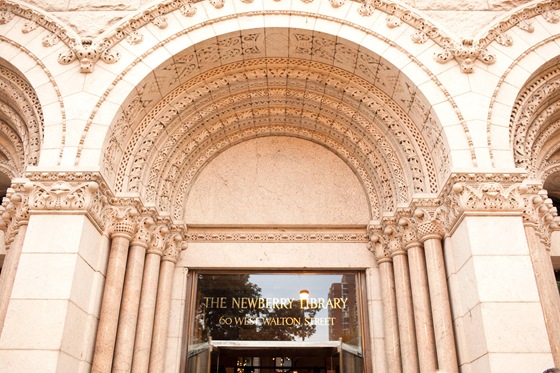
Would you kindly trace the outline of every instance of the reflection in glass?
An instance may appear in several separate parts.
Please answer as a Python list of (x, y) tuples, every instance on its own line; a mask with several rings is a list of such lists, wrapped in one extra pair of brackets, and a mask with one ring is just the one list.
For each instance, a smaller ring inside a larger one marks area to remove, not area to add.
[(358, 314), (358, 300), (356, 294), (356, 273), (322, 274), (216, 274), (202, 273), (198, 275), (195, 324), (194, 332), (196, 341), (214, 340), (265, 341), (341, 341), (360, 347), (360, 328)]

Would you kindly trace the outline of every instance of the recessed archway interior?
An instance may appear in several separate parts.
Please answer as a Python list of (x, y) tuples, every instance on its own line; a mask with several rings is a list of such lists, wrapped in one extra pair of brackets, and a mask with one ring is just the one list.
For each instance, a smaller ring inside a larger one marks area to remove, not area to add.
[(210, 161), (237, 144), (263, 137), (274, 136), (297, 138), (320, 145), (347, 165), (361, 185), (370, 217), (374, 219), (407, 203), (416, 194), (434, 194), (438, 192), (442, 175), (449, 166), (448, 150), (438, 121), (421, 91), (398, 69), (380, 56), (352, 42), (323, 33), (296, 29), (272, 28), (248, 30), (227, 34), (198, 43), (164, 62), (144, 79), (127, 99), (112, 125), (105, 145), (104, 172), (114, 181), (117, 193), (139, 193), (147, 204), (169, 213), (178, 221), (184, 221), (189, 201), (188, 196), (202, 171)]
[(540, 68), (527, 81), (517, 97), (511, 117), (511, 136), (516, 166), (525, 168), (531, 178), (540, 179), (556, 207), (560, 207), (560, 67), (560, 57), (556, 57)]

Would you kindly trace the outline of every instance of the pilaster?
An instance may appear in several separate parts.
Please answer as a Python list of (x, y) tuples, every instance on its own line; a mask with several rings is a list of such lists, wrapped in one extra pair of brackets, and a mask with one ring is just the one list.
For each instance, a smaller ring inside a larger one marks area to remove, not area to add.
[[(3, 219), (6, 223), (6, 241), (12, 247), (20, 239), (22, 244), (21, 253), (12, 291), (7, 307), (6, 321), (0, 342), (0, 358), (3, 372), (89, 372), (97, 322), (107, 252), (107, 240), (103, 238), (100, 228), (101, 221), (99, 213), (105, 200), (102, 180), (93, 174), (30, 174), (27, 179), (18, 179), (13, 181), (14, 194), (10, 196), (11, 203), (15, 202), (28, 213), (28, 230), (15, 236), (16, 227), (21, 227), (22, 222), (16, 213), (10, 220), (7, 216), (13, 208), (9, 203), (5, 208)], [(26, 190), (26, 199), (18, 199), (17, 191)]]
[(459, 349), (459, 362), (461, 369), (479, 372), (516, 371), (541, 371), (553, 366), (542, 309), (527, 241), (523, 225), (524, 196), (528, 188), (523, 184), (524, 174), (491, 175), (485, 174), (452, 175), (443, 197), (444, 204), (439, 211), (446, 227), (447, 236), (444, 246), (450, 276), (455, 277), (455, 286), (450, 293)]

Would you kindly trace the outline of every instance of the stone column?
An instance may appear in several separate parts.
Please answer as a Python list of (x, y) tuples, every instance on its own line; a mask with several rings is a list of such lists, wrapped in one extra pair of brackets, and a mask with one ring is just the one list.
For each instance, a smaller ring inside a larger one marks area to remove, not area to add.
[(146, 252), (150, 239), (150, 230), (154, 222), (152, 216), (143, 216), (140, 220), (138, 226), (138, 230), (132, 243), (129, 253), (124, 285), (117, 337), (115, 349), (115, 354), (112, 373), (130, 372), (131, 368), (138, 315), (143, 274)]
[(556, 367), (560, 367), (560, 298), (549, 252), (550, 248), (550, 233), (549, 229), (550, 225), (553, 221), (555, 213), (553, 210), (551, 202), (547, 203), (546, 195), (533, 195), (528, 196), (526, 200), (526, 208), (524, 216), (524, 227), (527, 238), (532, 265), (534, 270), (537, 287), (541, 303), (554, 363)]
[(384, 231), (390, 253), (393, 263), (397, 309), (402, 365), (404, 373), (415, 373), (419, 372), (419, 366), (413, 309), (410, 282), (408, 263), (407, 257), (395, 225), (388, 225)]
[(178, 259), (181, 249), (184, 248), (182, 235), (175, 231), (167, 240), (161, 263), (156, 306), (152, 343), (150, 356), (149, 373), (155, 373), (164, 372), (165, 356), (167, 342), (170, 308), (175, 265)]
[(26, 184), (21, 191), (24, 193), (14, 193), (13, 189), (10, 189), (7, 199), (8, 201), (2, 217), (5, 222), (9, 223), (6, 227), (6, 247), (8, 247), (4, 263), (0, 277), (0, 336), (1, 336), (15, 279), (22, 251), (26, 231), (29, 219), (29, 212), (27, 204), (27, 195), (32, 189), (32, 184)]
[(137, 213), (136, 209), (131, 207), (121, 208), (109, 207), (113, 213), (113, 218), (110, 235), (111, 241), (111, 245), (102, 301), (92, 366), (92, 373), (106, 373), (111, 371), (120, 310), (124, 281), (129, 245), (135, 231), (136, 221), (134, 219)]
[(524, 372), (541, 371), (554, 365), (542, 306), (522, 218), (525, 208), (524, 198), (525, 192), (520, 180), (525, 180), (522, 175), (508, 173), (500, 175), (474, 174), (455, 175), (451, 180), (440, 217), (446, 226), (446, 239), (445, 244), (449, 243), (452, 250), (445, 249), (447, 269), (454, 284), (454, 291), (451, 297), (456, 337), (461, 343), (457, 345), (460, 371), (492, 372), (499, 371)]
[(399, 339), (399, 335), (395, 289), (392, 261), (387, 246), (382, 243), (381, 228), (376, 229), (370, 228), (370, 249), (375, 255), (379, 269), (381, 299), (383, 308), (384, 328), (384, 332), (386, 359), (386, 370), (390, 372), (402, 373), (400, 344)]
[(443, 226), (436, 220), (431, 219), (429, 213), (418, 209), (415, 213), (416, 218), (420, 220), (418, 227), (418, 234), (423, 243), (426, 263), (433, 321), (435, 337), (435, 344), (437, 352), (438, 366), (441, 371), (448, 373), (458, 373), (458, 368), (457, 353), (456, 348), (451, 310), (442, 244), (443, 232)]
[(423, 247), (417, 236), (416, 225), (409, 217), (403, 217), (399, 221), (404, 248), (407, 252), (414, 313), (415, 327), (417, 341), (420, 372), (425, 373), (430, 373), (435, 372), (437, 368), (436, 359), (436, 351), (428, 282), (426, 266)]
[(156, 303), (158, 285), (161, 259), (166, 238), (169, 232), (167, 225), (161, 223), (156, 226), (151, 235), (151, 241), (146, 256), (142, 284), (137, 327), (134, 346), (134, 352), (132, 364), (132, 373), (144, 373), (148, 372)]

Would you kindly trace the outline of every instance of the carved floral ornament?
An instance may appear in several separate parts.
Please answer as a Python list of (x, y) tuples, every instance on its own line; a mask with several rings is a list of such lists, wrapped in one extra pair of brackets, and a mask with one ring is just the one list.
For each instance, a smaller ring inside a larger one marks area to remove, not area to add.
[[(123, 39), (132, 45), (143, 42), (142, 28), (150, 24), (164, 30), (168, 25), (167, 14), (177, 11), (184, 17), (192, 17), (197, 11), (196, 3), (201, 0), (167, 0), (157, 5), (145, 10), (140, 14), (125, 21), (118, 27), (98, 40), (80, 37), (66, 26), (47, 14), (14, 2), (6, 1), (0, 2), (0, 24), (4, 24), (12, 21), (16, 15), (27, 20), (23, 25), (22, 32), (29, 33), (40, 27), (47, 30), (51, 33), (43, 39), (43, 46), (49, 47), (61, 41), (68, 47), (68, 51), (59, 55), (59, 63), (69, 64), (77, 60), (80, 64), (80, 72), (91, 73), (95, 64), (100, 60), (109, 63), (117, 62), (120, 58), (118, 51), (112, 51)], [(333, 8), (338, 8), (349, 2), (360, 2), (357, 12), (360, 16), (371, 17), (377, 10), (386, 14), (386, 25), (390, 28), (399, 27), (403, 22), (417, 30), (411, 36), (412, 42), (421, 43), (431, 40), (442, 48), (441, 52), (435, 54), (434, 59), (440, 63), (445, 63), (456, 59), (464, 73), (472, 73), (475, 61), (490, 64), (494, 63), (496, 57), (487, 51), (487, 47), (494, 41), (503, 46), (511, 46), (514, 40), (506, 32), (515, 26), (527, 32), (534, 32), (534, 26), (530, 20), (541, 14), (548, 23), (559, 23), (560, 17), (557, 12), (560, 7), (560, 0), (551, 0), (529, 5), (510, 15), (487, 32), (486, 36), (478, 40), (466, 40), (456, 41), (447, 36), (433, 24), (408, 8), (386, 0), (328, 0)], [(224, 8), (225, 1), (239, 1), (252, 4), (255, 0), (207, 0), (216, 9)], [(299, 0), (306, 4), (317, 0)]]
[(9, 247), (17, 234), (20, 226), (27, 224), (30, 214), (51, 214), (55, 213), (74, 214), (86, 214), (99, 230), (112, 237), (118, 236), (125, 237), (134, 244), (139, 244), (148, 247), (149, 243), (155, 244), (157, 252), (167, 260), (176, 261), (181, 250), (186, 249), (186, 226), (174, 224), (169, 218), (159, 216), (156, 209), (143, 207), (139, 199), (126, 197), (117, 198), (112, 196), (99, 174), (80, 173), (27, 174), (29, 178), (15, 179), (0, 207), (0, 229), (4, 230), (6, 246)]
[(440, 199), (413, 200), (411, 207), (398, 210), (394, 217), (388, 217), (378, 221), (371, 221), (368, 227), (369, 241), (368, 247), (375, 255), (379, 263), (389, 260), (392, 256), (429, 239), (439, 239), (451, 234), (464, 215), (515, 215), (522, 216), (525, 225), (533, 228), (545, 247), (550, 250), (552, 232), (560, 229), (560, 218), (540, 183), (532, 183), (524, 179), (523, 175), (482, 175), (468, 174), (466, 175), (453, 175), (448, 186)]

